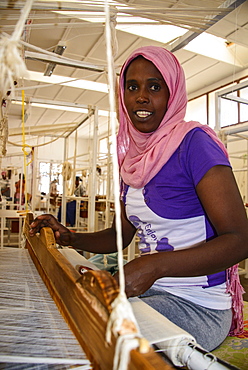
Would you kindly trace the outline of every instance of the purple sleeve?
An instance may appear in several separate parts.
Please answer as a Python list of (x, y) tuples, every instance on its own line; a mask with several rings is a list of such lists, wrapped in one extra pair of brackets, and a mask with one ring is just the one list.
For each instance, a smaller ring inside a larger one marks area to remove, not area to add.
[(222, 150), (208, 135), (207, 133), (200, 129), (195, 129), (185, 138), (184, 145), (187, 147), (186, 152), (185, 161), (186, 159), (186, 166), (188, 173), (192, 178), (194, 185), (196, 186), (205, 174), (213, 167), (217, 165), (222, 165), (231, 167), (230, 163), (224, 152)]

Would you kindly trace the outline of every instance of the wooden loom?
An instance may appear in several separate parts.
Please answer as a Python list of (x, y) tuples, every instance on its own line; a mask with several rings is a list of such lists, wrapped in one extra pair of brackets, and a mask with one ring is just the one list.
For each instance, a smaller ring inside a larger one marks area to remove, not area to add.
[[(26, 245), (34, 263), (49, 291), (60, 311), (78, 340), (86, 355), (91, 362), (93, 369), (109, 370), (113, 368), (113, 362), (117, 337), (112, 334), (111, 344), (108, 344), (105, 339), (108, 320), (112, 309), (111, 304), (118, 295), (118, 287), (116, 282), (108, 272), (104, 271), (89, 271), (82, 275), (75, 269), (57, 249), (54, 237), (53, 232), (50, 228), (43, 228), (39, 236), (30, 237), (29, 232), (29, 226), (33, 219), (33, 215), (28, 212), (24, 226), (24, 233), (27, 239)], [(153, 350), (145, 339), (141, 338), (139, 348), (131, 351), (128, 369), (131, 370), (139, 369), (150, 370), (154, 369), (169, 370), (173, 368), (168, 364), (157, 354)], [(130, 332), (130, 323), (132, 332), (138, 331), (133, 323), (127, 322), (123, 324), (123, 329), (120, 335)]]

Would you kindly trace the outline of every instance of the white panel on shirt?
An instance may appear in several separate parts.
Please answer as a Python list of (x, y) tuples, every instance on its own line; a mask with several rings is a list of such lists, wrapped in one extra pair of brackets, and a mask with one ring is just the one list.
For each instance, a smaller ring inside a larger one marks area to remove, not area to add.
[[(161, 217), (156, 214), (146, 205), (143, 194), (143, 189), (136, 189), (129, 187), (126, 196), (126, 213), (129, 220), (133, 215), (140, 221), (135, 225), (138, 230), (137, 234), (141, 239), (139, 246), (142, 255), (157, 252), (156, 248), (159, 241), (166, 236), (168, 239), (168, 249), (171, 245), (174, 250), (178, 250), (196, 246), (206, 240), (206, 233), (205, 220), (204, 216), (193, 217), (186, 219), (168, 219)], [(207, 286), (208, 283), (207, 276), (200, 276), (198, 277), (174, 278), (167, 277), (157, 280), (153, 287), (160, 290), (165, 290), (173, 294), (189, 300), (195, 303), (209, 308), (222, 309), (227, 309), (231, 307), (231, 299), (229, 295), (225, 293), (226, 288), (226, 284), (216, 286), (203, 289), (202, 286)], [(150, 251), (147, 249), (149, 244)]]
[[(142, 222), (139, 223), (139, 229), (141, 229), (146, 240), (151, 246), (151, 252), (156, 252), (157, 242), (166, 236), (170, 245), (174, 247), (175, 250), (187, 248), (196, 245), (201, 242), (205, 241), (206, 237), (205, 222), (204, 216), (195, 217), (186, 219), (169, 219), (161, 217), (156, 214), (146, 205), (142, 191), (144, 189), (136, 189), (129, 187), (127, 195), (126, 211), (128, 218), (133, 215), (139, 218)], [(140, 234), (139, 230), (138, 234)]]

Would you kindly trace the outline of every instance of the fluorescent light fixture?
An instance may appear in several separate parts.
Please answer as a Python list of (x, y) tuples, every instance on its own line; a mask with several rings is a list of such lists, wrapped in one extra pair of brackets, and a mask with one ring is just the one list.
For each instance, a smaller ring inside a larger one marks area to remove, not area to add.
[(192, 52), (198, 54), (212, 58), (232, 65), (241, 66), (239, 62), (235, 59), (235, 55), (232, 54), (231, 50), (227, 47), (226, 40), (220, 37), (215, 36), (207, 33), (202, 33), (194, 39), (187, 44), (184, 49)]
[[(31, 106), (43, 108), (48, 109), (61, 110), (71, 112), (87, 114), (88, 113), (88, 109), (82, 108), (73, 107), (60, 105), (47, 104), (41, 103), (35, 103), (30, 102)], [(101, 116), (107, 117), (109, 116), (109, 112), (104, 110), (98, 110), (98, 115)]]
[[(103, 6), (103, 0), (60, 0), (60, 2), (76, 3), (76, 4), (80, 3), (80, 5), (83, 4), (93, 7), (91, 6)], [(115, 1), (117, 0), (108, 0), (108, 3), (113, 5), (117, 5), (121, 6), (123, 4), (119, 4)], [(45, 3), (45, 1), (50, 2), (50, 0), (43, 0)]]
[[(172, 25), (160, 25), (157, 21), (147, 18), (143, 17), (135, 16), (118, 11), (116, 19), (117, 24), (115, 29), (125, 32), (150, 39), (158, 42), (167, 43), (183, 35), (188, 31), (183, 28)], [(58, 13), (83, 20), (88, 22), (95, 23), (105, 23), (105, 13), (102, 11), (91, 12), (83, 11), (85, 12), (65, 11), (61, 12), (59, 11), (55, 11)], [(116, 8), (120, 10), (124, 8), (123, 4), (116, 4), (115, 2)], [(133, 8), (125, 6), (125, 10)]]
[(51, 84), (57, 84), (77, 88), (95, 91), (104, 93), (108, 93), (108, 85), (106, 84), (93, 81), (86, 80), (80, 79), (75, 79), (68, 77), (53, 75), (49, 77), (48, 76), (44, 76), (43, 73), (33, 71), (29, 71), (29, 80), (37, 81), (39, 82)]
[(84, 108), (80, 108), (67, 106), (59, 105), (50, 104), (40, 103), (31, 102), (30, 105), (34, 107), (42, 108), (46, 109), (61, 110), (71, 112), (87, 114), (88, 113), (88, 109)]
[[(56, 66), (56, 63), (49, 63), (45, 71), (44, 76), (51, 76)], [(59, 55), (62, 55), (64, 52), (66, 48), (66, 47), (65, 43), (64, 45), (62, 44), (58, 44), (55, 49), (54, 52), (55, 53)]]
[[(238, 66), (241, 66), (239, 62), (235, 59), (235, 56), (232, 52), (227, 46), (225, 39), (204, 32), (195, 38), (184, 47), (185, 50), (208, 57), (227, 63)], [(130, 33), (156, 41), (164, 43), (167, 43), (185, 34), (187, 30), (176, 26), (170, 25), (126, 25), (117, 25), (116, 28), (122, 31)]]
[[(125, 32), (150, 39), (156, 41), (160, 42), (165, 43), (169, 42), (185, 34), (188, 31), (183, 28), (172, 25), (161, 25), (156, 21), (148, 18), (136, 16), (119, 11), (117, 14), (116, 21), (117, 22), (116, 29)], [(88, 22), (95, 23), (105, 23), (105, 16), (104, 12), (87, 12), (63, 11), (62, 14), (74, 17)], [(123, 4), (119, 4), (119, 9), (123, 8)], [(126, 5), (124, 9), (129, 9)], [(56, 13), (60, 13), (59, 11)], [(118, 9), (118, 3), (117, 6)]]
[[(65, 11), (61, 12), (59, 11), (55, 11), (55, 13), (57, 13), (65, 15), (89, 22), (94, 23), (105, 23), (106, 19), (105, 13), (102, 11), (97, 12), (92, 12), (82, 11), (84, 12), (77, 11), (79, 12), (73, 11)], [(130, 23), (136, 23), (140, 24), (145, 23), (149, 23), (153, 24), (154, 23), (158, 23), (157, 21), (142, 17), (134, 16), (130, 14), (126, 14), (121, 12), (118, 12), (116, 19), (117, 23)]]
[(119, 25), (117, 24), (116, 28), (121, 31), (133, 34), (138, 36), (147, 38), (156, 41), (164, 43), (167, 43), (183, 35), (188, 31), (184, 29), (183, 28), (171, 25), (160, 25), (156, 24), (146, 25)]
[[(66, 105), (59, 105), (42, 103), (30, 102), (29, 105), (33, 107), (35, 107), (47, 109), (59, 110), (77, 113), (81, 113), (86, 114), (88, 113), (88, 109), (84, 108), (75, 107)], [(98, 115), (104, 117), (108, 117), (109, 115), (109, 111), (102, 110), (98, 110)], [(12, 100), (12, 104), (22, 105), (21, 104), (23, 103), (20, 101)]]

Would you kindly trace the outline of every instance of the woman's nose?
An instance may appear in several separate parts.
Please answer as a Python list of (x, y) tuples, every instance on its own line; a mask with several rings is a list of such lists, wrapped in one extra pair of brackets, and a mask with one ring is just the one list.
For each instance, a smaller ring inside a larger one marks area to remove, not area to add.
[(149, 102), (149, 99), (147, 95), (145, 94), (139, 94), (136, 100), (137, 103), (142, 103), (140, 104), (147, 103)]

